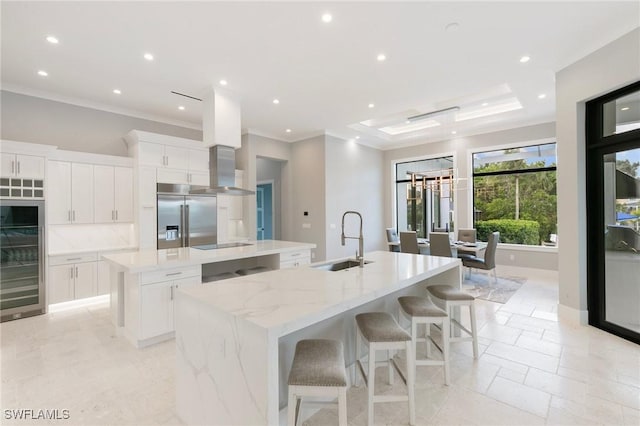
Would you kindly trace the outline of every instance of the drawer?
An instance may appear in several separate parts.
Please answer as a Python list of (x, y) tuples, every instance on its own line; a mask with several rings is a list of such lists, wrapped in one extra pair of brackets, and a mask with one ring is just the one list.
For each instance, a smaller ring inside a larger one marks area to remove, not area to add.
[(89, 253), (83, 253), (77, 254), (63, 255), (49, 256), (49, 265), (54, 266), (59, 265), (79, 263), (90, 262), (98, 260), (98, 256), (96, 252), (91, 252)]
[(293, 251), (280, 253), (280, 262), (284, 262), (303, 258), (310, 258), (310, 251), (309, 249), (305, 249), (303, 250)]
[(201, 265), (196, 265), (194, 266), (184, 267), (144, 273), (140, 273), (140, 283), (141, 285), (160, 282), (177, 280), (190, 277), (200, 277), (201, 273)]
[(283, 269), (296, 268), (303, 265), (307, 265), (311, 263), (309, 257), (300, 257), (302, 258), (287, 261), (283, 262), (280, 263), (280, 269)]

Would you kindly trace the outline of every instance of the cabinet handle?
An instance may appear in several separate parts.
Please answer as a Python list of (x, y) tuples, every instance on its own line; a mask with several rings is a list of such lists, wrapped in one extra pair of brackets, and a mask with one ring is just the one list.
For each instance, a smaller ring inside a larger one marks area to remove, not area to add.
[(118, 219), (118, 212), (119, 211), (115, 210), (115, 216), (116, 222)]
[(300, 253), (294, 253), (290, 255), (292, 257), (296, 257), (300, 255)]
[(75, 223), (76, 218), (75, 215), (76, 217), (75, 212), (75, 210), (73, 210), (72, 213), (72, 219)]
[(17, 165), (17, 173), (19, 176), (20, 172), (20, 163), (18, 160)]
[(15, 174), (15, 161), (11, 161), (11, 173), (12, 175)]
[(77, 279), (78, 275), (78, 267), (75, 267), (75, 276)]
[(112, 213), (111, 217), (112, 215), (112, 220), (114, 220), (114, 211), (113, 209), (111, 213)]
[(180, 275), (184, 272), (176, 272), (174, 273), (168, 273), (164, 275), (168, 277), (171, 276), (175, 276)]
[(74, 277), (74, 271), (72, 266), (70, 269), (70, 279), (73, 279)]
[(173, 300), (174, 298), (174, 288), (172, 285), (170, 288), (170, 300)]
[(83, 259), (81, 257), (77, 257), (75, 258), (68, 258), (65, 260), (70, 261), (75, 261)]

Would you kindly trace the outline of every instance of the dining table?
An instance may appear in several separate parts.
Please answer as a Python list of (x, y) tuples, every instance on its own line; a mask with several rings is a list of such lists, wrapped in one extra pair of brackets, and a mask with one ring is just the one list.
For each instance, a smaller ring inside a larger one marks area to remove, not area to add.
[[(478, 241), (473, 243), (471, 242), (455, 241), (451, 243), (451, 247), (453, 252), (453, 257), (457, 257), (457, 254), (468, 254), (472, 255), (477, 256), (485, 250), (487, 246), (487, 242)], [(418, 245), (421, 250), (422, 254), (428, 254), (429, 244), (429, 240), (424, 238), (418, 238)], [(388, 242), (389, 247), (400, 246), (400, 241), (396, 242)]]

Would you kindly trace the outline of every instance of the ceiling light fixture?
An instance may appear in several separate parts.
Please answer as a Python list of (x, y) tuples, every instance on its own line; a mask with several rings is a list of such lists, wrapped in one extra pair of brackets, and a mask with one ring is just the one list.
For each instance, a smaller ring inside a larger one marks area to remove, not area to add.
[(538, 95), (538, 99), (542, 99), (546, 98), (546, 94), (543, 93)]
[(380, 62), (382, 62), (386, 60), (386, 55), (381, 53), (377, 55), (377, 60)]
[(630, 109), (630, 107), (623, 107), (622, 106), (621, 111), (626, 111)]
[(456, 133), (457, 135), (457, 131), (453, 130), (452, 132), (451, 130), (451, 134), (455, 135)]
[(47, 72), (43, 70), (40, 70), (36, 73), (39, 75), (43, 77), (47, 77), (48, 75), (48, 73)]
[(368, 106), (368, 108), (374, 108), (375, 106), (375, 104), (371, 103), (369, 103)]
[(489, 105), (489, 103), (487, 102), (485, 102), (480, 105), (484, 107), (485, 107)]
[(322, 21), (326, 23), (330, 23), (332, 20), (332, 15), (328, 13), (324, 13), (322, 16)]
[(276, 105), (280, 103), (279, 99), (273, 99), (273, 104), (277, 104)]
[(220, 85), (225, 86), (229, 83), (225, 80), (223, 79), (219, 81)]
[(183, 106), (178, 106), (178, 109), (181, 110), (185, 110), (185, 107)]
[(113, 93), (119, 95), (121, 94), (121, 90), (117, 89), (113, 89)]
[(287, 128), (289, 129), (286, 129), (286, 133), (291, 133), (291, 129)]
[(52, 44), (58, 44), (59, 42), (59, 41), (56, 37), (52, 36), (47, 36), (45, 40)]
[(153, 55), (149, 53), (146, 53), (142, 56), (148, 61), (152, 61), (154, 60), (154, 56)]
[(407, 121), (411, 122), (418, 121), (435, 116), (446, 114), (452, 112), (456, 112), (460, 110), (460, 106), (455, 106), (453, 107), (445, 108), (443, 109), (430, 112), (413, 116), (407, 118)]
[(454, 32), (458, 30), (460, 26), (460, 24), (456, 22), (452, 22), (448, 24), (447, 24), (445, 28), (445, 31), (450, 32)]
[(360, 139), (360, 136), (356, 136), (355, 139)]
[(531, 58), (530, 57), (525, 55), (526, 56), (522, 56), (519, 61), (522, 63), (526, 63), (530, 61)]

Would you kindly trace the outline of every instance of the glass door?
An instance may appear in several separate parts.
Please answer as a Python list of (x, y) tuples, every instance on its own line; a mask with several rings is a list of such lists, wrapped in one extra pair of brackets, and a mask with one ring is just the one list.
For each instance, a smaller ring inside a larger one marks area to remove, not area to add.
[(633, 85), (587, 103), (587, 267), (589, 322), (588, 323), (640, 344), (640, 82)]
[(21, 317), (23, 313), (39, 309), (43, 312), (44, 306), (44, 298), (42, 244), (43, 202), (6, 201), (3, 200), (0, 210), (0, 310), (3, 319), (12, 319)]

